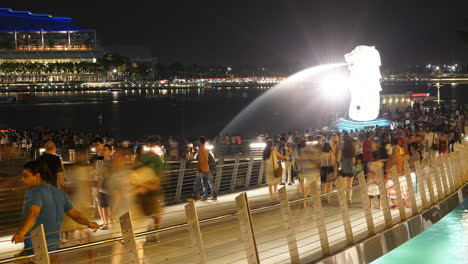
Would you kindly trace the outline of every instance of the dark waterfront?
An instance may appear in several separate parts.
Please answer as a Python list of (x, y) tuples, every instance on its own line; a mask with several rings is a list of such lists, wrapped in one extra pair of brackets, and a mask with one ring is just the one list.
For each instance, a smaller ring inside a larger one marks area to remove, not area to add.
[[(99, 131), (120, 138), (127, 137), (135, 140), (153, 134), (159, 134), (163, 136), (194, 137), (202, 134), (212, 138), (218, 133), (242, 110), (267, 89), (264, 88), (225, 88), (219, 89), (192, 88), (182, 89), (147, 89), (112, 92), (103, 91), (97, 92), (37, 92), (34, 100), (23, 103), (0, 103), (0, 128), (11, 128), (18, 129), (35, 127), (66, 128), (78, 129), (86, 131)], [(245, 123), (232, 133), (239, 133), (249, 137), (256, 135), (260, 130), (285, 129), (290, 130), (295, 128), (302, 129), (324, 126), (335, 116), (336, 112), (347, 111), (347, 96), (333, 103), (318, 102), (319, 93), (308, 87), (301, 87), (292, 92), (285, 93), (278, 98), (274, 98), (266, 105), (259, 106), (254, 114), (259, 122), (252, 123), (247, 118)], [(418, 93), (424, 92), (436, 97), (438, 91), (433, 85), (425, 83), (382, 83), (383, 94), (392, 94), (410, 92)], [(468, 84), (444, 84), (440, 90), (442, 100), (456, 99), (457, 103), (468, 104)], [(0, 98), (15, 97), (14, 93), (2, 93)], [(102, 115), (102, 123), (99, 122), (99, 115)]]

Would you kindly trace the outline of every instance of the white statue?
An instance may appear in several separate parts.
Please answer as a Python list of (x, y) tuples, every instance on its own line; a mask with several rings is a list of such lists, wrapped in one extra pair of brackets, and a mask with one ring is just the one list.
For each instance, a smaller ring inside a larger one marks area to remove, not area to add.
[(381, 74), (379, 68), (381, 66), (381, 62), (379, 53), (374, 47), (361, 45), (356, 47), (353, 51), (345, 55), (345, 61), (350, 64), (349, 68), (350, 72), (350, 83), (349, 83), (351, 99), (349, 110), (349, 117), (356, 121), (367, 121), (376, 119), (378, 116), (380, 108), (380, 92), (382, 89), (380, 85)]

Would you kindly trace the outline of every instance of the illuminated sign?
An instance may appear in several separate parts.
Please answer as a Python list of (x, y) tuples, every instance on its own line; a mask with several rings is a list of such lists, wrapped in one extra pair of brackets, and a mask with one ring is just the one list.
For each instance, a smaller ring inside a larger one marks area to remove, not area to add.
[(410, 96), (414, 97), (427, 97), (431, 94), (427, 93), (415, 93)]

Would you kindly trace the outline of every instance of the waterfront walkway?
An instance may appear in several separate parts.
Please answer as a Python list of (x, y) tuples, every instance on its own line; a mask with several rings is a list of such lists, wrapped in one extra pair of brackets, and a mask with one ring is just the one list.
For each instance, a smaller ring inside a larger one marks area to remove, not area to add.
[[(341, 188), (334, 192), (330, 203), (322, 203), (316, 194), (307, 200), (309, 207), (305, 208), (297, 193), (296, 185), (286, 186), (288, 195), (280, 195), (280, 202), (270, 202), (267, 186), (246, 191), (248, 202), (235, 197), (243, 197), (242, 192), (219, 196), (218, 201), (203, 202), (199, 201), (194, 203), (198, 215), (190, 215), (190, 208), (185, 208), (187, 203), (179, 204), (165, 207), (162, 217), (162, 227), (158, 230), (160, 243), (143, 243), (149, 219), (133, 219), (136, 247), (144, 249), (144, 255), (134, 254), (131, 243), (126, 242), (124, 251), (117, 251), (115, 238), (121, 238), (122, 232), (119, 223), (115, 223), (109, 230), (93, 233), (87, 232), (97, 244), (87, 246), (85, 240), (65, 241), (60, 247), (69, 247), (52, 253), (65, 263), (111, 263), (114, 257), (114, 263), (138, 263), (135, 258), (139, 258), (145, 263), (289, 263), (293, 262), (310, 263), (337, 252), (410, 217), (420, 213), (455, 192), (467, 182), (467, 168), (465, 160), (467, 156), (460, 153), (449, 158), (436, 157), (417, 172), (410, 175), (408, 170), (408, 179), (417, 184), (416, 192), (410, 192), (415, 198), (412, 202), (413, 208), (405, 208), (402, 204), (395, 210), (389, 209), (389, 202), (384, 203), (384, 210), (368, 208), (367, 189), (364, 198), (361, 197), (361, 184), (354, 188), (353, 203), (349, 206), (341, 199), (344, 192)], [(14, 245), (9, 242), (10, 237), (1, 237), (0, 244), (1, 260), (10, 257), (21, 249), (21, 245)], [(246, 204), (250, 206), (250, 217), (244, 213), (243, 208)], [(128, 241), (129, 230), (124, 228), (124, 240)], [(383, 182), (379, 182), (380, 187), (385, 188)]]

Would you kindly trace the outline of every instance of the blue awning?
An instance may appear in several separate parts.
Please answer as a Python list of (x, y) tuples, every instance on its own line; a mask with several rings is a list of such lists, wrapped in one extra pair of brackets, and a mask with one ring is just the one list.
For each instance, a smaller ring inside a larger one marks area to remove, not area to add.
[(43, 31), (47, 32), (66, 31), (85, 31), (90, 29), (81, 28), (71, 23), (71, 18), (65, 17), (54, 17), (48, 14), (34, 14), (28, 11), (15, 11), (8, 8), (0, 8), (0, 32), (32, 32)]

